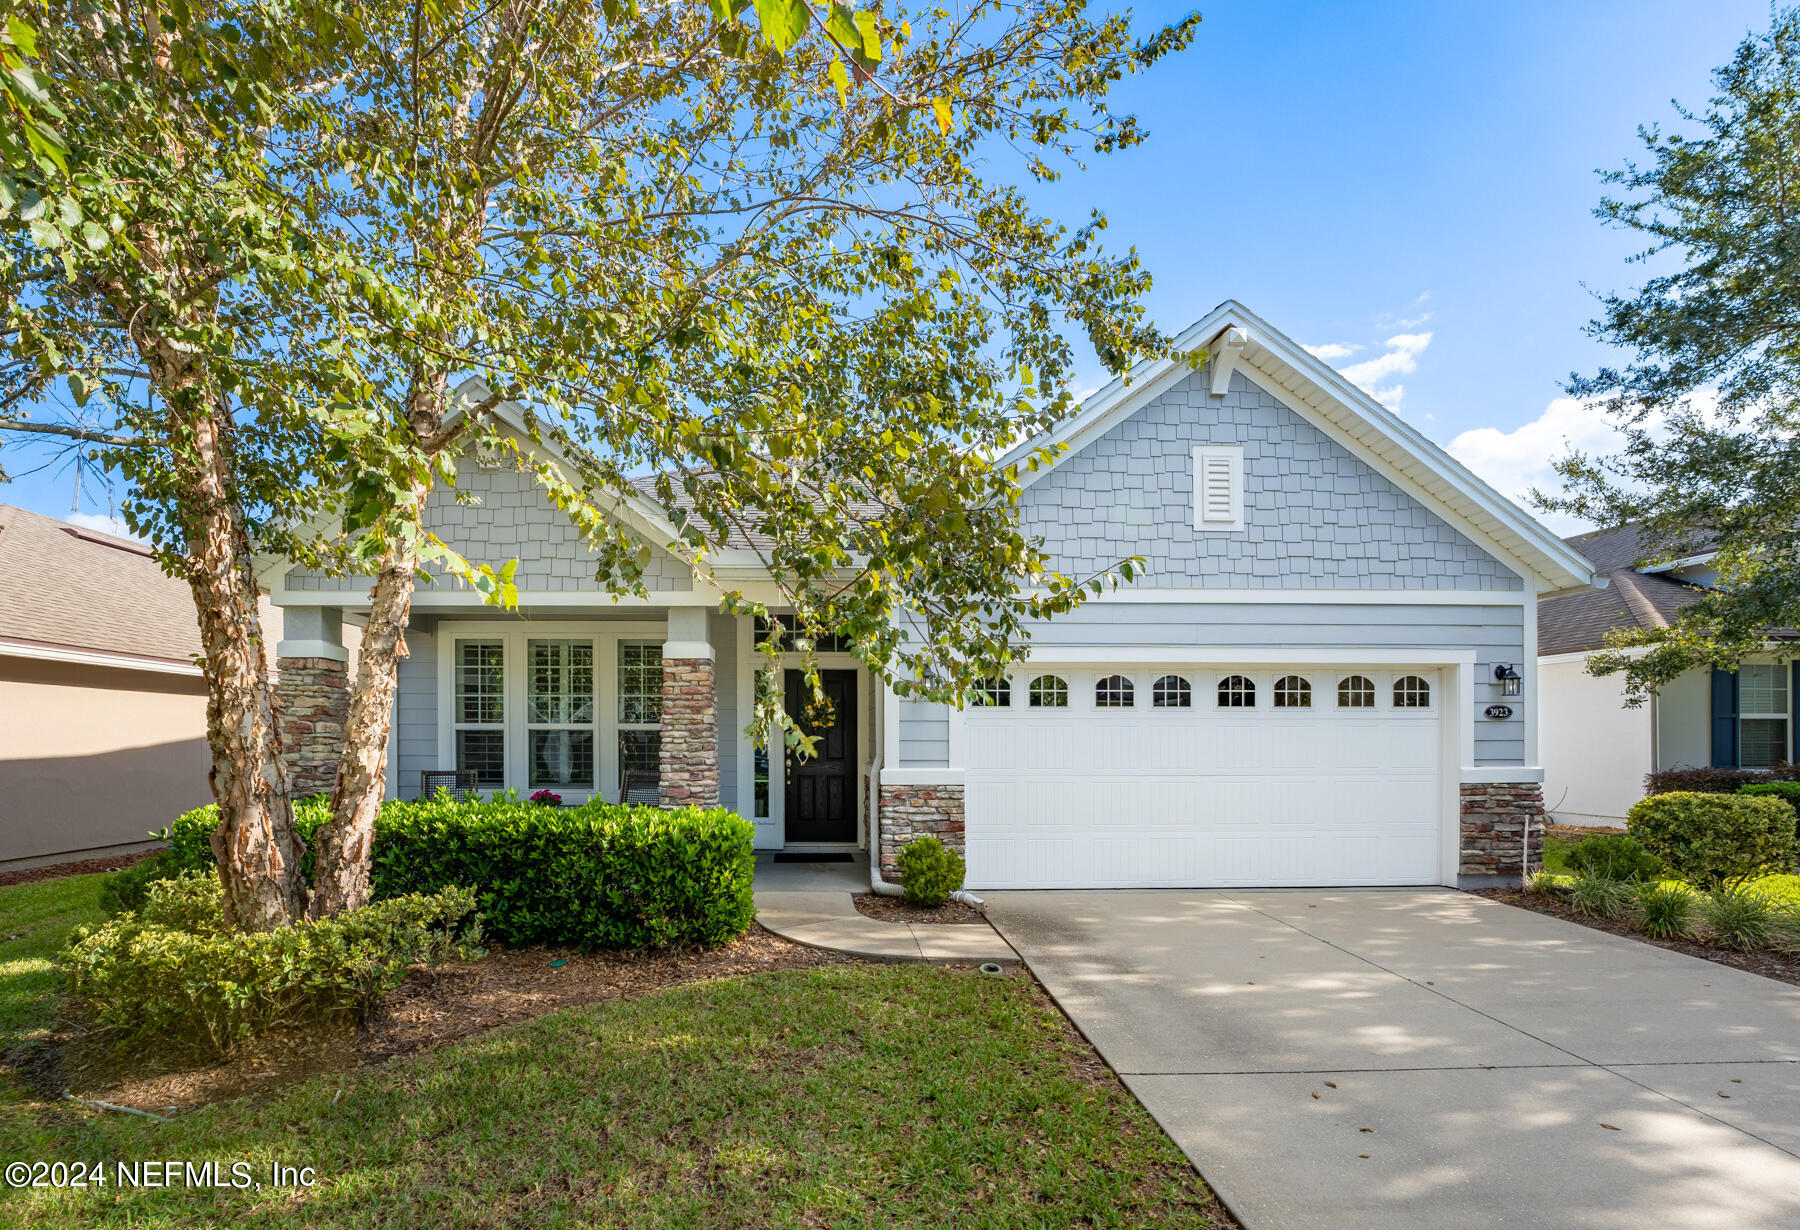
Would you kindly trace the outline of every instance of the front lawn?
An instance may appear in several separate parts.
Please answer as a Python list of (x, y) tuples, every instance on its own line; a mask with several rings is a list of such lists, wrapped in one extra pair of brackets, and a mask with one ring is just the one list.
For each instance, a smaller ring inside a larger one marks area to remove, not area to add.
[(392, 1064), (309, 1080), (269, 1099), (223, 1102), (165, 1124), (62, 1105), (16, 1106), (0, 1120), (0, 1154), (7, 1158), (248, 1161), (265, 1184), (270, 1162), (315, 1168), (319, 1183), (308, 1190), (43, 1190), (7, 1193), (21, 1224), (40, 1226), (165, 1226), (227, 1223), (290, 1226), (546, 1226), (584, 1224), (664, 1226), (1207, 1226), (1232, 1224), (1177, 1150), (1026, 976), (992, 977), (916, 966), (841, 965), (701, 983), (549, 1015)]
[(98, 894), (106, 873), (46, 879), (0, 888), (0, 1055), (51, 1024), (56, 1014), (56, 992), (62, 979), (53, 959), (76, 926), (103, 920)]

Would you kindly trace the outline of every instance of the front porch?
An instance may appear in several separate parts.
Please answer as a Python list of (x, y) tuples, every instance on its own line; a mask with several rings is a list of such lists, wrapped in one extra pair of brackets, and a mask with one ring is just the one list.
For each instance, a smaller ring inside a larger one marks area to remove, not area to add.
[[(868, 848), (872, 771), (879, 762), (884, 713), (866, 667), (837, 645), (820, 645), (822, 702), (804, 688), (798, 655), (785, 655), (782, 702), (818, 740), (819, 755), (807, 760), (757, 747), (743, 731), (755, 706), (760, 630), (751, 617), (728, 616), (696, 604), (658, 608), (521, 610), (511, 615), (470, 607), (415, 614), (400, 671), (388, 752), (387, 797), (418, 798), (426, 775), (456, 771), (483, 793), (552, 791), (570, 805), (597, 798), (617, 803), (630, 783), (634, 800), (647, 787), (662, 806), (724, 806), (754, 821), (758, 850), (860, 851)], [(276, 649), (291, 773), (301, 794), (331, 790), (354, 669), (341, 632), (344, 621), (360, 618), (354, 605), (285, 606), (287, 637)]]

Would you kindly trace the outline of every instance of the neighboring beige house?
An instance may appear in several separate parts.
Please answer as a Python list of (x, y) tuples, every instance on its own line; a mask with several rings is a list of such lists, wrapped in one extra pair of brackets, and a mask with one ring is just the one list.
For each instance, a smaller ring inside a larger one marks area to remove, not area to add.
[[(0, 867), (20, 868), (57, 861), (127, 852), (151, 845), (146, 835), (184, 811), (209, 802), (205, 683), (193, 657), (200, 651), (194, 608), (188, 586), (165, 575), (139, 544), (0, 504), (0, 574), (11, 579), (0, 605)], [(281, 612), (263, 603), (264, 628), (271, 645), (281, 635)]]

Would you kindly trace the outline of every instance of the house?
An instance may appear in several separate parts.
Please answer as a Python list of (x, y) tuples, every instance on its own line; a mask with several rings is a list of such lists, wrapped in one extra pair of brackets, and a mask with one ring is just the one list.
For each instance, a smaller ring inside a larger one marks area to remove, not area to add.
[[(194, 606), (188, 585), (165, 575), (140, 543), (64, 523), (19, 508), (0, 505), (0, 572), (15, 580), (0, 607), (0, 867), (19, 868), (148, 848), (148, 834), (186, 810), (210, 802), (205, 683), (195, 657), (201, 651)], [(264, 604), (265, 635), (280, 636), (280, 613)]]
[[(1644, 796), (1646, 776), (1654, 771), (1690, 767), (1764, 768), (1799, 757), (1794, 709), (1800, 690), (1789, 656), (1778, 649), (1749, 658), (1736, 673), (1705, 668), (1686, 671), (1637, 708), (1626, 708), (1622, 675), (1594, 677), (1585, 670), (1588, 653), (1603, 646), (1609, 630), (1668, 626), (1685, 606), (1716, 580), (1712, 552), (1703, 550), (1673, 561), (1642, 563), (1650, 549), (1636, 525), (1569, 538), (1567, 543), (1588, 558), (1607, 587), (1547, 598), (1539, 605), (1538, 667), (1542, 698), (1541, 728), (1546, 806), (1557, 822), (1583, 826), (1623, 828), (1629, 807)], [(1795, 638), (1791, 632), (1772, 632), (1771, 645)]]
[[(516, 470), (462, 458), (457, 485), (480, 504), (433, 495), (428, 524), (455, 548), (495, 564), (518, 557), (519, 612), (499, 613), (451, 583), (421, 589), (401, 669), (387, 780), (391, 795), (414, 797), (429, 770), (472, 772), (483, 789), (555, 790), (566, 799), (616, 798), (626, 771), (655, 772), (664, 799), (723, 804), (752, 819), (761, 849), (875, 852), (886, 875), (902, 842), (929, 832), (966, 851), (970, 887), (1459, 884), (1520, 875), (1542, 816), (1534, 645), (1539, 598), (1589, 585), (1590, 563), (1385, 408), (1240, 304), (1226, 301), (1181, 335), (1180, 348), (1205, 350), (1206, 365), (1151, 361), (1093, 396), (1055, 432), (1061, 461), (1024, 479), (1023, 516), (1067, 574), (1086, 574), (1136, 554), (1149, 564), (1142, 580), (1040, 627), (1028, 657), (979, 704), (961, 708), (901, 699), (834, 643), (819, 647), (837, 718), (813, 761), (766, 755), (742, 731), (751, 709), (755, 621), (719, 613), (722, 591), (775, 600), (754, 543), (724, 543), (705, 578), (662, 549), (676, 534), (650, 499), (626, 499), (617, 515), (653, 549), (647, 597), (614, 599), (595, 585), (582, 536)], [(313, 692), (341, 663), (340, 624), (366, 604), (367, 579), (278, 566), (266, 575), (291, 637), (277, 649), (284, 686)]]

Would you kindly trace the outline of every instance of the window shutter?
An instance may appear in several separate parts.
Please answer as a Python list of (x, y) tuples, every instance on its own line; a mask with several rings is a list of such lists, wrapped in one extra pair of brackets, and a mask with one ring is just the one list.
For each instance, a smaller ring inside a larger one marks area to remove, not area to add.
[(1715, 667), (1712, 672), (1711, 739), (1713, 767), (1732, 768), (1738, 765), (1738, 675)]
[(1198, 447), (1194, 449), (1195, 528), (1202, 530), (1242, 530), (1243, 524), (1242, 449), (1235, 447)]

